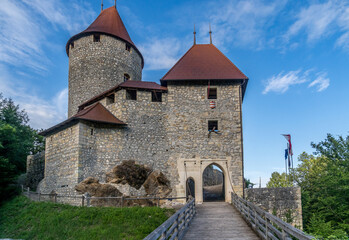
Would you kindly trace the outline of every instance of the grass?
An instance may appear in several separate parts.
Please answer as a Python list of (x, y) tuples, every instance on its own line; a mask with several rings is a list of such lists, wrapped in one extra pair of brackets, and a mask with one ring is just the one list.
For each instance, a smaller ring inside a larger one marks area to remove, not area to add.
[(117, 239), (142, 239), (164, 222), (167, 218), (173, 214), (176, 210), (153, 207), (111, 208), (113, 207), (76, 207), (68, 205), (45, 202), (33, 202), (23, 196), (19, 196), (8, 202), (0, 206), (0, 238), (33, 239)]

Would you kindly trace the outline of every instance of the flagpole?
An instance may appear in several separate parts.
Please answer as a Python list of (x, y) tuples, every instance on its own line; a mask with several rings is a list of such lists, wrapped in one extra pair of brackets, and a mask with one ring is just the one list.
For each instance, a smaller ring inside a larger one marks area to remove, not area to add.
[[(285, 158), (285, 162), (286, 176), (286, 183), (287, 181), (287, 161), (289, 157), (289, 152), (287, 158)], [(287, 152), (289, 148), (288, 146), (288, 142), (287, 144)]]

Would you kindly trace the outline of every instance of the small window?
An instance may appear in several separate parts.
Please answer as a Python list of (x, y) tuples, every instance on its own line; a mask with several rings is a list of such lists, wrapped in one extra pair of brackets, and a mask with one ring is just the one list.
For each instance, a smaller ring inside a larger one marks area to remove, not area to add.
[(106, 100), (106, 104), (109, 105), (115, 102), (115, 96), (116, 95), (112, 94), (108, 96), (107, 96)]
[(96, 42), (100, 42), (100, 35), (98, 34), (94, 34), (93, 37), (93, 41)]
[(74, 42), (73, 43), (72, 41), (70, 45), (72, 50), (74, 47)]
[(162, 102), (162, 93), (160, 92), (152, 92), (152, 102)]
[(126, 45), (125, 49), (130, 52), (131, 52), (131, 45), (126, 43)]
[(93, 135), (94, 133), (94, 129), (92, 127), (90, 130), (90, 134)]
[(208, 95), (208, 99), (217, 99), (217, 88), (209, 88), (207, 89)]
[(129, 76), (126, 72), (126, 74), (124, 74), (124, 82), (128, 81), (129, 79), (130, 81), (130, 74)]
[(135, 90), (126, 90), (126, 99), (129, 100), (137, 100), (137, 91)]
[(220, 130), (218, 128), (218, 121), (216, 120), (209, 120), (208, 123), (208, 131), (216, 131)]

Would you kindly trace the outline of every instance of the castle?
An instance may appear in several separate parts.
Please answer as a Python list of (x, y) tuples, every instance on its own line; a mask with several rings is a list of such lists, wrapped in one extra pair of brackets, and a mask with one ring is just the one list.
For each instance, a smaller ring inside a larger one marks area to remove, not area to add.
[(85, 30), (69, 39), (66, 46), (66, 51), (69, 58), (69, 96), (68, 119), (42, 132), (46, 140), (44, 179), (39, 183), (38, 190), (44, 193), (54, 191), (60, 194), (75, 194), (75, 185), (89, 177), (94, 177), (105, 183), (107, 171), (126, 160), (134, 160), (151, 168), (162, 172), (170, 182), (172, 191), (169, 196), (178, 197), (186, 195), (188, 178), (192, 183), (197, 203), (203, 201), (203, 172), (209, 166), (214, 165), (224, 173), (223, 181), (225, 201), (230, 201), (230, 192), (234, 191), (243, 195), (243, 170), (242, 103), (248, 79), (235, 65), (212, 44), (212, 39), (209, 44), (194, 44), (160, 80), (160, 84), (142, 81), (142, 71), (144, 64), (143, 56), (131, 39), (123, 23), (115, 6), (103, 10), (94, 22)]

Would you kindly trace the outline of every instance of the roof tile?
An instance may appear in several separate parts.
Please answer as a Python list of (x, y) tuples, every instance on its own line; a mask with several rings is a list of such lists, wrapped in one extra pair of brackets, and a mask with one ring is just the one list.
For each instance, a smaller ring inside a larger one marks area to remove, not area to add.
[(172, 80), (203, 80), (244, 79), (248, 79), (229, 59), (212, 44), (196, 44), (191, 47), (186, 53), (164, 76), (161, 80), (163, 81)]

